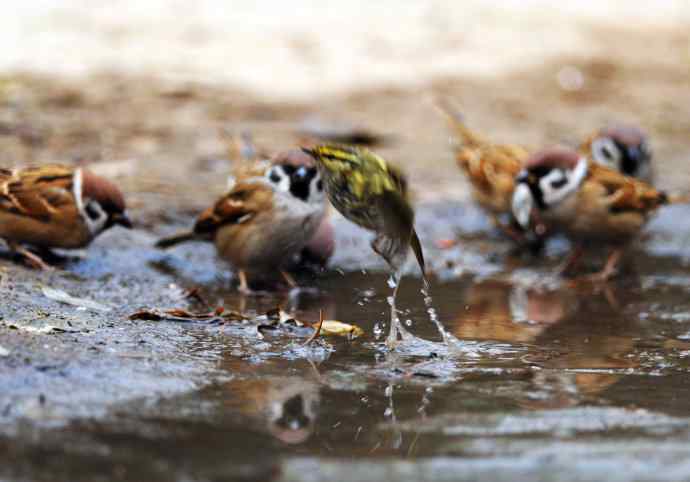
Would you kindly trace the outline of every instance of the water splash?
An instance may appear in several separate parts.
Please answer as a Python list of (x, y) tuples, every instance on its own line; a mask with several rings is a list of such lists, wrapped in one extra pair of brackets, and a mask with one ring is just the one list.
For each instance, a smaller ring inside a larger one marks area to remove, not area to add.
[(423, 297), (423, 299), (429, 319), (433, 323), (440, 335), (444, 344), (449, 347), (462, 343), (456, 337), (447, 331), (440, 320), (436, 309), (433, 305), (433, 299), (430, 293), (430, 289), (429, 285), (425, 283), (424, 287), (420, 291)]
[(390, 350), (396, 347), (398, 343), (398, 337), (403, 340), (408, 340), (415, 337), (405, 329), (401, 323), (396, 306), (397, 293), (399, 289), (401, 277), (402, 277), (399, 269), (398, 271), (392, 272), (388, 280), (389, 287), (393, 288), (393, 294), (386, 299), (391, 309), (390, 329), (386, 344)]

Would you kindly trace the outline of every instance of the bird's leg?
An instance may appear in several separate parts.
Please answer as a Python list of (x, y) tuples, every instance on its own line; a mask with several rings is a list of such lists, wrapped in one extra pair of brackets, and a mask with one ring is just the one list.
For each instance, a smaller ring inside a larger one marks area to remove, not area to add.
[(557, 269), (557, 273), (561, 275), (565, 275), (577, 267), (581, 258), (584, 253), (583, 247), (579, 245), (576, 245), (566, 259)]
[(36, 269), (48, 271), (53, 269), (52, 267), (45, 263), (41, 257), (22, 246), (14, 243), (10, 243), (9, 247), (11, 251), (19, 255), (32, 267)]
[(593, 282), (605, 282), (609, 280), (617, 274), (617, 268), (621, 258), (623, 254), (623, 248), (614, 248), (609, 255), (603, 269), (597, 273), (589, 276), (588, 279)]
[(503, 223), (497, 215), (492, 215), (491, 217), (492, 221), (496, 228), (513, 241), (518, 244), (522, 244), (525, 240), (525, 234), (514, 227), (507, 224)]
[(299, 287), (298, 283), (297, 282), (288, 272), (281, 270), (280, 273), (283, 278), (286, 282), (290, 288), (295, 288)]
[(238, 290), (241, 294), (247, 295), (251, 295), (253, 293), (249, 286), (247, 278), (246, 272), (242, 270), (239, 270), (238, 275), (240, 283)]

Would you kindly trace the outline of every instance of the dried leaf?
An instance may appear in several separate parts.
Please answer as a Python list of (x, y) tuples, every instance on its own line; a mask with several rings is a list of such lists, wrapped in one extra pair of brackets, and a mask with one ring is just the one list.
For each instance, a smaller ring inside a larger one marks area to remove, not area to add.
[(205, 307), (209, 307), (210, 306), (207, 302), (205, 298), (201, 293), (200, 287), (195, 287), (185, 291), (182, 296), (187, 299), (191, 299), (195, 300), (201, 304)]
[(279, 310), (279, 322), (282, 324), (291, 324), (298, 327), (302, 327), (305, 326), (305, 323), (293, 317), (287, 313), (281, 310), (280, 312)]
[(67, 293), (61, 290), (45, 286), (41, 287), (43, 295), (50, 299), (66, 304), (102, 312), (109, 312), (112, 308), (103, 304), (90, 300), (71, 296)]
[(129, 320), (166, 321), (191, 322), (194, 321), (219, 322), (238, 321), (248, 319), (239, 312), (231, 311), (226, 311), (223, 307), (219, 307), (210, 312), (197, 313), (182, 309), (174, 309), (164, 310), (155, 308), (153, 309), (143, 309), (129, 316)]
[(279, 328), (274, 324), (258, 324), (256, 328), (257, 332), (257, 336), (261, 339), (265, 339), (264, 331), (271, 331), (276, 330)]
[(362, 329), (355, 325), (353, 325), (334, 320), (326, 320), (322, 323), (320, 331), (322, 335), (329, 336), (346, 336), (349, 338), (356, 338), (361, 336), (365, 333)]

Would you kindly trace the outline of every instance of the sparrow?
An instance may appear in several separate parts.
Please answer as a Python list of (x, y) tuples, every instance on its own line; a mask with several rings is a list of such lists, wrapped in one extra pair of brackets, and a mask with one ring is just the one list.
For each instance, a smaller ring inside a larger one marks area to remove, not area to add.
[(524, 168), (516, 177), (516, 186), (512, 201), (512, 210), (516, 220), (525, 229), (529, 229), (536, 213), (540, 222), (546, 225), (549, 231), (562, 232), (573, 241), (576, 247), (564, 266), (563, 271), (573, 268), (581, 256), (586, 245), (605, 244), (611, 246), (611, 252), (602, 270), (590, 278), (596, 281), (606, 281), (615, 274), (625, 246), (632, 241), (659, 207), (669, 202), (668, 196), (644, 182), (595, 163), (590, 162), (585, 155), (568, 148), (557, 146), (535, 152), (525, 161)]
[(653, 184), (654, 178), (654, 171), (652, 165), (652, 154), (646, 133), (637, 126), (622, 124), (613, 124), (599, 130), (588, 136), (580, 146), (580, 152), (599, 164), (618, 171), (625, 175), (637, 178), (649, 184)]
[(522, 163), (529, 155), (530, 151), (528, 147), (511, 144), (495, 144), (467, 127), (460, 114), (446, 100), (440, 99), (435, 103), (447, 119), (457, 138), (458, 144), (455, 151), (456, 163), (470, 183), (472, 196), (475, 201), (490, 217), (496, 227), (513, 240), (521, 243), (525, 241), (525, 234), (512, 218), (511, 205), (516, 176), (522, 168)]
[(406, 333), (398, 317), (395, 302), (399, 285), (400, 271), (408, 256), (410, 247), (414, 253), (420, 268), (424, 284), (423, 293), (428, 293), (429, 288), (421, 244), (414, 227), (414, 211), (410, 203), (407, 181), (402, 172), (379, 156), (364, 148), (335, 145), (319, 145), (312, 148), (303, 148), (303, 151), (313, 157), (324, 181), (324, 189), (331, 203), (345, 218), (366, 229), (373, 231), (376, 235), (371, 244), (373, 250), (385, 260), (392, 270), (393, 292), (390, 303), (391, 307), (391, 321), (387, 344), (391, 349), (397, 345), (399, 335), (405, 337)]
[(48, 265), (36, 254), (28, 250), (24, 245), (44, 250), (57, 249), (78, 249), (86, 247), (97, 235), (115, 225), (131, 228), (132, 224), (126, 213), (125, 201), (121, 191), (111, 182), (85, 169), (54, 164), (20, 169), (0, 169), (0, 236), (8, 245), (10, 249), (20, 255), (31, 265), (40, 269), (49, 269)]
[[(512, 199), (515, 188), (515, 178), (534, 149), (527, 146), (512, 144), (494, 144), (465, 125), (461, 115), (446, 100), (440, 99), (436, 102), (439, 109), (444, 113), (460, 142), (456, 150), (456, 161), (459, 167), (465, 174), (471, 186), (473, 198), (484, 211), (488, 213), (495, 225), (510, 238), (519, 243), (524, 243), (528, 237), (534, 236), (529, 246), (538, 250), (546, 236), (545, 227), (537, 222), (534, 226), (537, 232), (526, 233), (512, 216)], [(645, 133), (637, 127), (619, 124), (601, 129), (589, 136), (580, 146), (580, 152), (590, 160), (620, 172), (625, 175), (637, 177), (648, 182), (652, 181), (651, 154)]]
[(289, 286), (296, 287), (298, 283), (284, 270), (314, 236), (324, 216), (325, 202), (323, 183), (315, 166), (275, 163), (263, 173), (259, 170), (253, 175), (248, 175), (235, 180), (227, 193), (199, 215), (192, 230), (159, 240), (155, 245), (160, 248), (167, 248), (183, 242), (199, 240), (213, 242), (220, 257), (228, 261), (238, 272), (241, 293), (251, 293), (247, 275), (258, 276), (279, 271)]
[[(241, 136), (232, 138), (230, 145), (230, 158), (238, 160), (234, 164), (228, 182), (228, 189), (232, 188), (233, 184), (239, 180), (265, 175), (272, 166), (280, 164), (296, 166), (314, 166), (314, 160), (299, 149), (283, 150), (271, 155), (256, 147), (251, 136), (248, 132), (243, 132)], [(315, 266), (325, 267), (335, 250), (335, 236), (333, 226), (326, 210), (313, 238), (304, 247), (300, 255), (300, 262), (314, 263)]]
[(376, 232), (376, 237), (372, 242), (372, 247), (375, 252), (384, 258), (394, 271), (398, 270), (406, 259), (410, 248), (414, 253), (426, 283), (425, 264), (421, 244), (414, 228), (414, 211), (410, 203), (407, 182), (401, 171), (374, 153), (364, 148), (335, 145), (320, 145), (312, 148), (302, 148), (303, 151), (313, 157), (324, 181), (324, 189), (332, 205), (347, 219), (364, 228)]

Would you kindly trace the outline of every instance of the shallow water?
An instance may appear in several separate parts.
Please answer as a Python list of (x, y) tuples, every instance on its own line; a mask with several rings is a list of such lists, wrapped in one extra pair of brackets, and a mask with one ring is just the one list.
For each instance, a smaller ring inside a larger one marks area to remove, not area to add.
[[(43, 480), (94, 480), (99, 477), (127, 480), (358, 480), (394, 476), (401, 480), (500, 478), (561, 480), (567, 474), (588, 480), (603, 477), (617, 464), (616, 477), (667, 479), (686, 473), (690, 419), (688, 371), (690, 367), (689, 275), (666, 260), (646, 254), (637, 259), (642, 275), (624, 278), (604, 287), (574, 286), (566, 281), (534, 281), (536, 272), (519, 270), (481, 279), (469, 274), (452, 281), (432, 283), (434, 306), (443, 325), (458, 340), (446, 347), (429, 319), (418, 278), (404, 277), (397, 306), (406, 328), (425, 341), (406, 342), (392, 354), (384, 348), (390, 313), (386, 298), (390, 291), (385, 274), (359, 272), (321, 275), (317, 290), (242, 299), (213, 281), (204, 286), (208, 298), (248, 312), (262, 313), (278, 305), (304, 320), (317, 321), (319, 309), (329, 318), (359, 325), (367, 334), (359, 339), (321, 338), (309, 346), (302, 346), (310, 330), (284, 327), (258, 338), (253, 324), (232, 323), (222, 326), (191, 322), (181, 328), (188, 335), (181, 350), (193, 359), (203, 359), (214, 365), (215, 383), (156, 400), (146, 396), (118, 404), (103, 416), (74, 419), (58, 427), (20, 423), (12, 436), (0, 440), (4, 463), (0, 473), (9, 478)], [(180, 324), (139, 322), (157, 330), (180, 330)]]

